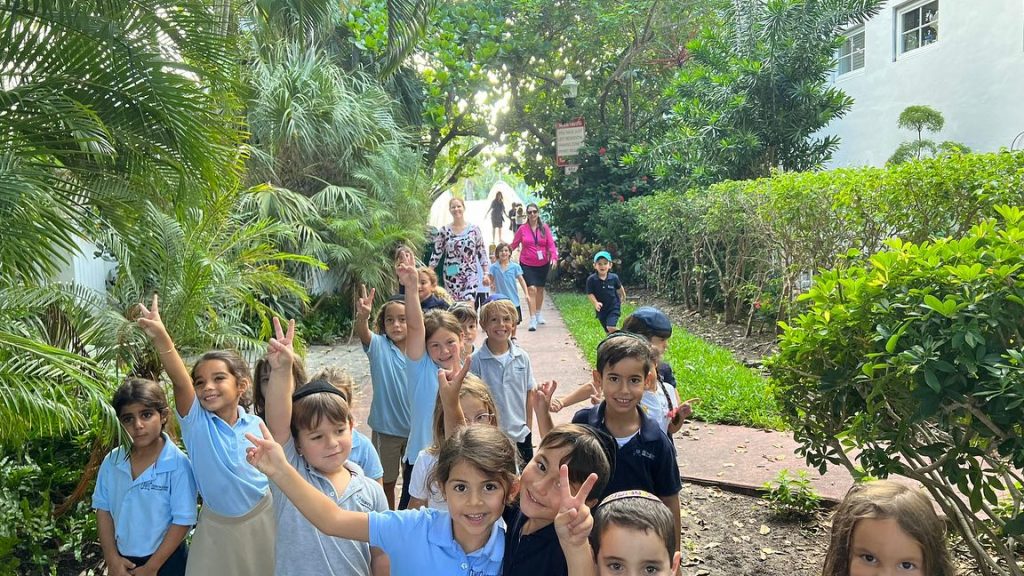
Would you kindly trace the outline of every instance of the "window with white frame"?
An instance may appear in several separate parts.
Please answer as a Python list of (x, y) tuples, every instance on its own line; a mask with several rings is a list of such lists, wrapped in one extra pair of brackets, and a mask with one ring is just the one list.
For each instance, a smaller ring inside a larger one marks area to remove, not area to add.
[(897, 41), (899, 53), (903, 54), (937, 42), (938, 38), (939, 0), (934, 0), (929, 2), (919, 2), (899, 11), (898, 16), (899, 37)]
[(841, 76), (850, 72), (864, 68), (865, 56), (865, 37), (864, 28), (860, 27), (846, 32), (844, 41), (838, 52), (838, 66), (837, 75)]

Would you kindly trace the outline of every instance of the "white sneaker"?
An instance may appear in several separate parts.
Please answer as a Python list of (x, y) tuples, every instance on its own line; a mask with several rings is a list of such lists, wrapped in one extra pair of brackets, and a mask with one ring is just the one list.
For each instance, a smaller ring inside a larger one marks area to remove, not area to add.
[(538, 320), (536, 316), (532, 317), (531, 317), (528, 328), (528, 331), (536, 331), (537, 329)]
[(540, 312), (538, 312), (536, 316), (538, 324), (542, 325), (546, 325), (546, 321), (542, 316)]

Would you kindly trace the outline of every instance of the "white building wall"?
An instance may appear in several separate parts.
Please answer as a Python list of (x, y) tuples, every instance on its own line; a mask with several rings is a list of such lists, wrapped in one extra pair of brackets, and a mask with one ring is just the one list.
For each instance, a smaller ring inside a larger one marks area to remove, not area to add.
[(897, 128), (897, 118), (904, 108), (911, 105), (928, 105), (942, 113), (945, 119), (943, 131), (925, 136), (937, 142), (949, 140), (964, 143), (976, 152), (991, 152), (1010, 145), (1024, 129), (1024, 0), (940, 0), (938, 42), (903, 54), (897, 52), (898, 27), (897, 16), (899, 10), (918, 3), (890, 1), (882, 11), (865, 24), (865, 67), (836, 78), (834, 83), (856, 101), (844, 118), (833, 121), (822, 133), (839, 135), (841, 141), (829, 167), (882, 165), (901, 142), (917, 138), (915, 133)]
[(75, 283), (86, 287), (100, 294), (106, 294), (106, 281), (109, 275), (117, 267), (115, 262), (93, 256), (98, 250), (96, 245), (87, 240), (76, 238), (78, 249), (75, 253), (68, 255), (67, 262), (53, 279), (54, 282), (65, 283)]

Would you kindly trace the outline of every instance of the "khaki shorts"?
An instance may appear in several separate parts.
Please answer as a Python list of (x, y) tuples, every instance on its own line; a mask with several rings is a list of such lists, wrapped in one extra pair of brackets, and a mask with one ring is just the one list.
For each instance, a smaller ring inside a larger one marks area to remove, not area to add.
[(372, 444), (376, 449), (380, 458), (384, 472), (382, 478), (382, 482), (386, 484), (395, 483), (400, 475), (402, 461), (406, 448), (408, 439), (405, 437), (396, 436), (375, 432), (372, 432)]

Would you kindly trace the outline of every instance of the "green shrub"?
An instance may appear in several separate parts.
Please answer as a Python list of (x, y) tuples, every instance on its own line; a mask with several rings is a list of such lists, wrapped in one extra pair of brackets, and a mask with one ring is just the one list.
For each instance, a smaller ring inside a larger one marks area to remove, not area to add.
[(791, 476), (789, 469), (782, 469), (772, 481), (766, 482), (763, 486), (765, 493), (762, 498), (768, 502), (769, 508), (774, 515), (786, 518), (807, 518), (813, 516), (817, 511), (820, 505), (820, 497), (813, 489), (806, 471), (800, 470), (796, 476)]
[[(808, 463), (824, 471), (830, 463), (879, 477), (899, 474), (921, 482), (961, 533), (985, 574), (1020, 574), (1004, 568), (1015, 564), (1014, 546), (1024, 542), (1024, 520), (1018, 505), (1009, 517), (998, 512), (998, 493), (1008, 491), (1019, 500), (1024, 460), (1024, 249), (1024, 210), (1000, 206), (1001, 221), (988, 220), (967, 231), (960, 239), (941, 239), (920, 244), (889, 240), (887, 249), (871, 256), (867, 264), (821, 273), (805, 298), (809, 308), (789, 326), (784, 324), (779, 353), (768, 362), (778, 400)], [(990, 546), (1003, 563), (990, 557), (982, 544)], [(857, 449), (856, 463), (847, 453)]]
[(297, 320), (298, 332), (307, 343), (328, 345), (332, 344), (339, 338), (348, 334), (351, 329), (351, 315), (352, 305), (344, 296), (338, 294), (324, 297), (317, 307), (307, 313)]
[[(559, 260), (558, 265), (560, 282), (581, 291), (585, 288), (587, 278), (594, 272), (593, 263), (593, 256), (599, 251), (608, 249), (601, 244), (581, 242), (571, 238), (567, 245), (563, 240), (563, 247), (559, 247)], [(617, 266), (622, 262), (614, 258), (613, 263)]]
[(60, 517), (54, 518), (54, 507), (70, 495), (85, 466), (89, 447), (65, 439), (21, 446), (17, 451), (0, 458), (0, 575), (30, 575), (57, 574), (61, 560), (72, 557), (80, 564), (85, 556), (99, 554), (95, 516), (87, 498), (79, 502)]
[(934, 237), (961, 237), (974, 225), (991, 215), (996, 204), (1024, 205), (1024, 152), (989, 154), (954, 154), (882, 168), (862, 168), (815, 172), (780, 173), (765, 179), (719, 183), (704, 189), (659, 192), (626, 203), (638, 226), (634, 234), (643, 244), (646, 280), (659, 292), (680, 300), (692, 309), (723, 311), (727, 322), (747, 319), (760, 292), (774, 292), (777, 318), (786, 319), (794, 313), (791, 304), (800, 291), (799, 276), (834, 267), (857, 255), (878, 252), (892, 236), (919, 243)]

